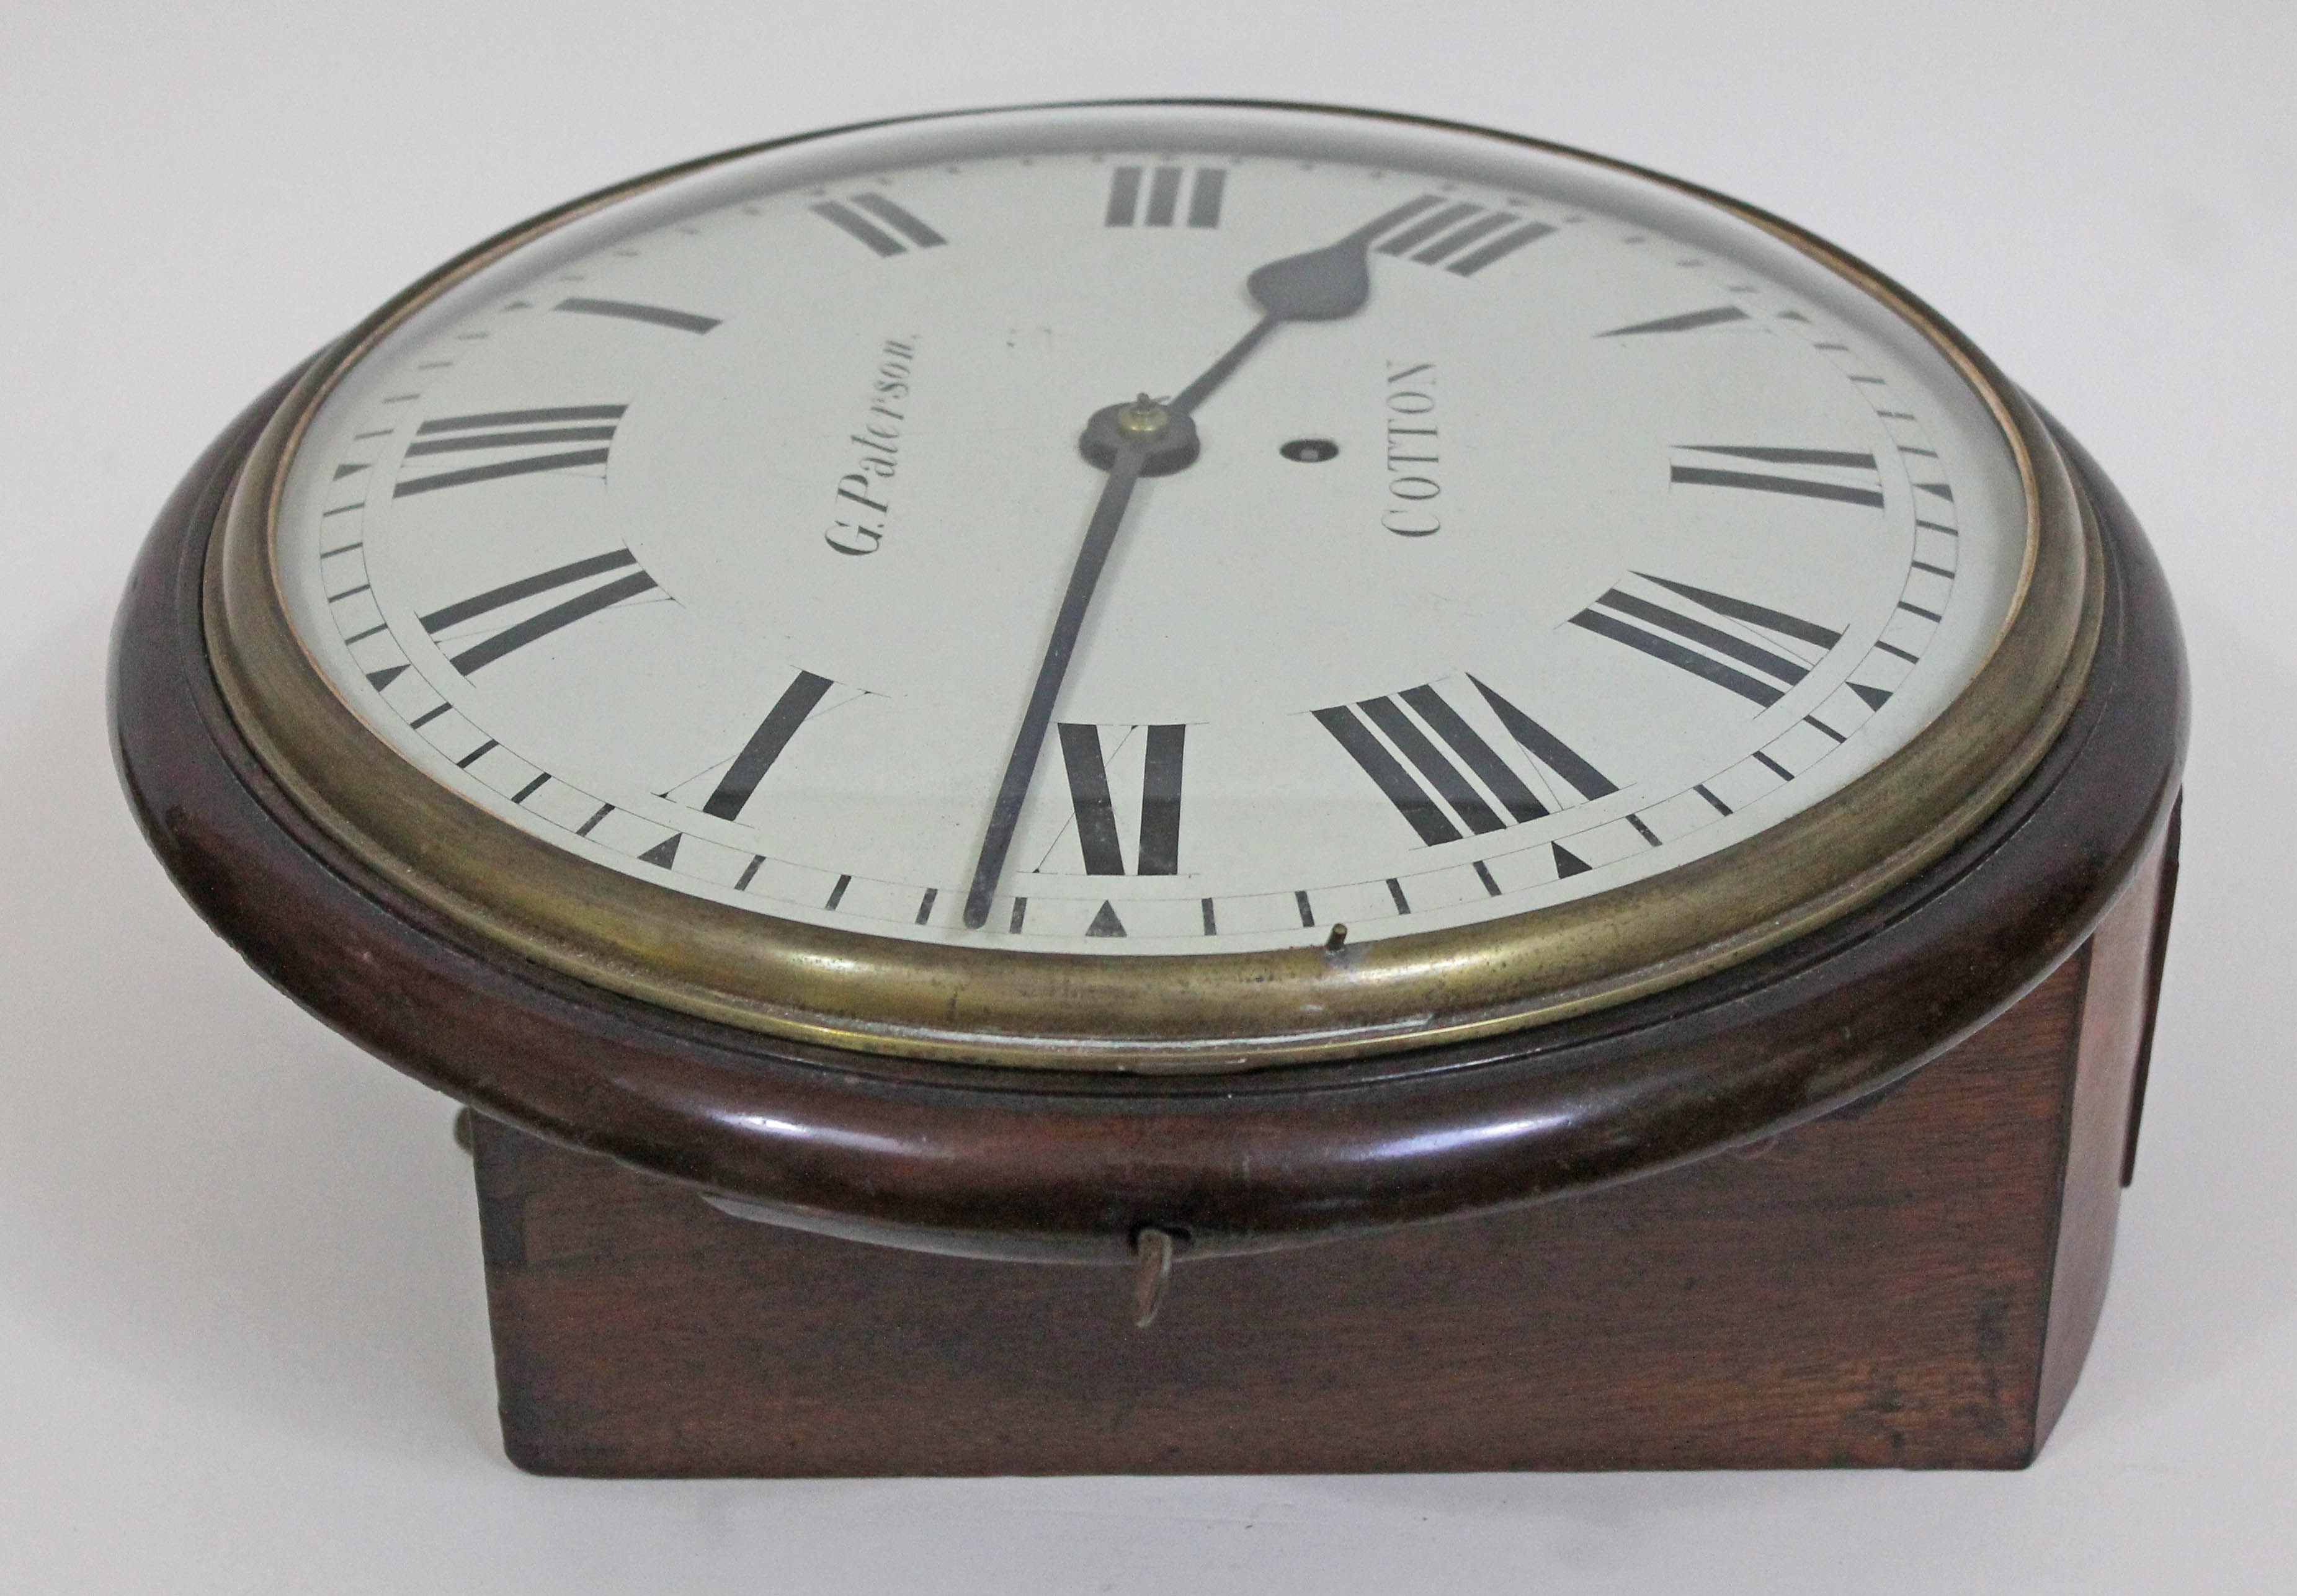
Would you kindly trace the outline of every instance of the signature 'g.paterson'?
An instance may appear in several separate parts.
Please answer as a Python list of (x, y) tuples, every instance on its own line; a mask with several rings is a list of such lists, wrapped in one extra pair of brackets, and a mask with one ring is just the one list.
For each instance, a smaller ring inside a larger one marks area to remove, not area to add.
[(881, 362), (874, 374), (868, 416), (849, 440), (861, 448), (854, 469), (838, 478), (836, 487), (835, 518), (824, 540), (840, 554), (860, 556), (877, 552), (888, 531), (891, 494), (888, 486), (898, 475), (900, 448), (918, 338), (913, 334), (902, 338), (886, 338), (880, 346)]

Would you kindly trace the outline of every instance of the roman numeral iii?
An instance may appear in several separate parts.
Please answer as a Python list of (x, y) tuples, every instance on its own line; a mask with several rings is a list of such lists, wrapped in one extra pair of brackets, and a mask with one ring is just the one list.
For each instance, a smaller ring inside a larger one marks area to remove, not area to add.
[[(408, 448), (392, 493), (395, 499), (501, 478), (605, 465), (625, 405), (613, 404), (552, 407), (441, 417), (423, 422)], [(432, 470), (438, 457), (483, 456), (473, 464)]]
[[(1088, 875), (1127, 875), (1117, 815), (1099, 726), (1061, 722), (1058, 733), (1079, 843)], [(1140, 728), (1145, 738), (1134, 875), (1177, 875), (1186, 725), (1165, 724)]]
[(1637, 573), (1572, 618), (1570, 623), (1628, 647), (1766, 708), (1782, 697), (1840, 638), (1840, 632), (1745, 600), (1643, 573)]
[(1527, 771), (1519, 771), (1435, 684), (1424, 684), (1399, 693), (1313, 712), (1317, 719), (1427, 845), (1460, 840), (1466, 829), (1481, 835), (1539, 819), (1574, 802), (1590, 801), (1618, 790), (1606, 776), (1511, 701), (1473, 676), (1466, 679), (1506, 736), (1530, 756)]

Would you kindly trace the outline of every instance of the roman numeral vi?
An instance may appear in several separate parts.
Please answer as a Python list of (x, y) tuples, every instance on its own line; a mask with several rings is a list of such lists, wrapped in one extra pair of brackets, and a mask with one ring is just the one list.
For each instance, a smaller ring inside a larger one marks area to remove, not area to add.
[[(1060, 723), (1058, 732), (1078, 837), (1087, 872), (1092, 875), (1126, 875), (1116, 811), (1098, 725)], [(1145, 876), (1178, 874), (1185, 724), (1146, 726), (1135, 874)]]

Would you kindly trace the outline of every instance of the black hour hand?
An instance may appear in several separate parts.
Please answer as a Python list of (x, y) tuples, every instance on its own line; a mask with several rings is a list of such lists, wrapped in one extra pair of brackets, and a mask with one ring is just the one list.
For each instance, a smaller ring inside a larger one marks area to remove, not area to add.
[(1371, 284), (1367, 256), (1372, 241), (1412, 215), (1437, 202), (1436, 196), (1421, 196), (1400, 205), (1330, 244), (1262, 265), (1247, 277), (1247, 291), (1265, 314), (1232, 348), (1169, 403), (1171, 413), (1185, 419), (1218, 388), (1275, 327), (1288, 321), (1322, 321), (1346, 318), (1360, 312), (1369, 299)]
[(1251, 272), (1247, 284), (1248, 292), (1270, 317), (1281, 320), (1313, 321), (1345, 318), (1361, 309), (1371, 292), (1366, 241), (1355, 234), (1314, 251), (1268, 263)]
[(1423, 195), (1402, 204), (1328, 246), (1265, 264), (1249, 274), (1247, 291), (1270, 317), (1281, 320), (1312, 321), (1345, 318), (1360, 311), (1370, 295), (1368, 252), (1372, 241), (1405, 219), (1437, 202), (1433, 195)]

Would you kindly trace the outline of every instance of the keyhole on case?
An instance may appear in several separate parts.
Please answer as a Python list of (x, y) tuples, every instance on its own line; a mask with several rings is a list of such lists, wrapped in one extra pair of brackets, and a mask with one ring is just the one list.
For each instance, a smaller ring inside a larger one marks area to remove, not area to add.
[(1335, 457), (1340, 450), (1338, 445), (1332, 440), (1321, 438), (1302, 438), (1291, 440), (1280, 446), (1279, 452), (1286, 458), (1299, 463), (1321, 463)]

